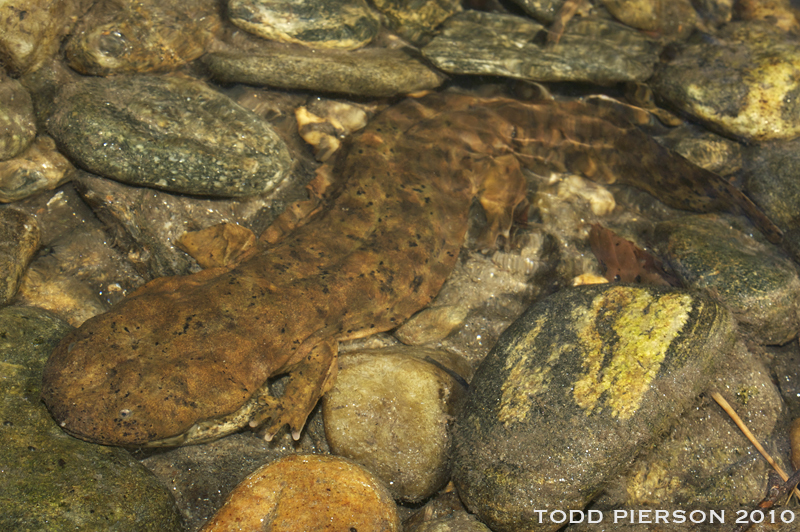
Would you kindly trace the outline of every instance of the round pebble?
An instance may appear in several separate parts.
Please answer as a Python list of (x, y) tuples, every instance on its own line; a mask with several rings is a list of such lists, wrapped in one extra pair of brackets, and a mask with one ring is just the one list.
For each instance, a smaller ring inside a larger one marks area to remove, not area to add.
[(452, 448), (451, 424), (455, 410), (464, 395), (466, 382), (446, 366), (459, 367), (454, 355), (429, 349), (402, 347), (361, 351), (340, 356), (339, 363), (341, 368), (335, 386), (325, 397), (323, 407), (326, 435), (332, 452), (350, 458), (374, 471), (388, 486), (395, 498), (416, 502), (431, 496), (449, 480), (449, 458)]

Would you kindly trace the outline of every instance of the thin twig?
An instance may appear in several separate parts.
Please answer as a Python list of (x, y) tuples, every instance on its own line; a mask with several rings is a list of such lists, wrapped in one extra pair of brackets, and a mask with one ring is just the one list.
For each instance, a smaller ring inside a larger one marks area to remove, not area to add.
[[(742, 420), (731, 406), (718, 392), (714, 391), (710, 395), (730, 417), (742, 432), (745, 436), (780, 476), (785, 483), (790, 477), (777, 464), (758, 441), (747, 427)], [(795, 488), (792, 493), (800, 500), (800, 492)]]

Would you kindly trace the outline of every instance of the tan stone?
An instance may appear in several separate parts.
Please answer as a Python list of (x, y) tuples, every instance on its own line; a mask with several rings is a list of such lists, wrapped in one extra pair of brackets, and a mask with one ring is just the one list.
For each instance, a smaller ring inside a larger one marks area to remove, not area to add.
[(262, 467), (249, 476), (232, 491), (224, 505), (203, 528), (201, 532), (217, 532), (268, 529), (272, 532), (283, 532), (335, 530), (359, 530), (377, 532), (400, 531), (400, 524), (395, 505), (385, 487), (368, 471), (344, 458), (322, 455), (292, 455)]

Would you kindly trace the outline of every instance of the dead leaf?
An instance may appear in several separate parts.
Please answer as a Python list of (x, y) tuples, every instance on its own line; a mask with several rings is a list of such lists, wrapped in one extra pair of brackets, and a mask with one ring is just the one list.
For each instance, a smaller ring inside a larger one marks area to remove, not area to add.
[(592, 251), (605, 271), (605, 277), (611, 282), (616, 282), (670, 286), (681, 286), (678, 279), (664, 270), (662, 263), (658, 258), (643, 250), (631, 242), (618, 236), (612, 231), (597, 224), (593, 224), (589, 236), (589, 241)]

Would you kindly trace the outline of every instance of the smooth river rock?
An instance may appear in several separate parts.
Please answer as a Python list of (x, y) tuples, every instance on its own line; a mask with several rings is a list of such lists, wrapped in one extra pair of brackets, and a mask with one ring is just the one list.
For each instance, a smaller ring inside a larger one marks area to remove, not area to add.
[(610, 20), (595, 18), (583, 18), (570, 22), (558, 46), (546, 47), (539, 35), (546, 31), (544, 26), (532, 20), (514, 15), (466, 11), (452, 16), (444, 23), (441, 31), (421, 52), (438, 68), (450, 74), (495, 75), (540, 82), (574, 81), (598, 83), (604, 85), (625, 81), (643, 81), (651, 76), (661, 46), (637, 31)]
[(451, 430), (453, 418), (465, 394), (467, 373), (471, 373), (468, 363), (459, 356), (442, 351), (404, 346), (351, 352), (339, 357), (339, 371), (335, 385), (323, 399), (323, 413), (327, 439), (333, 453), (349, 458), (366, 467), (387, 484), (394, 498), (416, 503), (430, 497), (446, 484), (450, 476), (450, 457), (453, 445)]
[(713, 289), (729, 308), (738, 321), (739, 329), (760, 344), (783, 344), (796, 337), (800, 328), (800, 279), (796, 265), (775, 246), (758, 241), (732, 226), (730, 218), (716, 215), (692, 215), (660, 223), (656, 226), (655, 239), (659, 243), (662, 254), (684, 286), (703, 289)]
[(73, 167), (65, 157), (57, 150), (53, 139), (45, 135), (37, 137), (21, 154), (14, 158), (0, 162), (0, 203), (8, 203), (18, 201), (45, 190), (52, 190), (69, 180), (69, 174)]
[(800, 83), (797, 72), (800, 68), (800, 43), (786, 36), (769, 23), (760, 21), (734, 22), (727, 25), (713, 38), (708, 36), (693, 38), (682, 45), (674, 59), (661, 65), (651, 82), (654, 91), (673, 106), (728, 136), (749, 141), (759, 141), (796, 138), (800, 133), (800, 109), (798, 102)]
[(406, 50), (398, 49), (372, 48), (352, 51), (332, 50), (310, 50), (300, 47), (276, 46), (262, 46), (254, 52), (223, 51), (208, 54), (202, 59), (216, 80), (228, 83), (245, 83), (250, 85), (320, 92), (380, 97), (390, 96), (437, 88), (444, 80), (444, 76), (429, 67)]
[(82, 74), (103, 75), (137, 72), (149, 72), (174, 70), (202, 55), (221, 25), (218, 2), (214, 0), (196, 0), (190, 3), (179, 0), (139, 0), (135, 2), (108, 1), (95, 3), (73, 32), (65, 47), (65, 55), (70, 66)]
[(238, 485), (230, 494), (225, 504), (203, 528), (201, 532), (233, 532), (245, 530), (268, 530), (272, 532), (304, 532), (347, 531), (394, 532), (401, 529), (396, 507), (384, 485), (366, 469), (344, 458), (324, 455), (291, 455), (259, 468)]
[(247, 31), (266, 39), (299, 44), (314, 48), (356, 49), (367, 44), (378, 34), (380, 24), (376, 14), (372, 12), (365, 0), (334, 0), (298, 2), (294, 0), (228, 0), (228, 16), (234, 24)]
[(268, 192), (275, 188), (289, 172), (291, 159), (286, 145), (267, 122), (202, 82), (174, 76), (139, 75), (108, 78), (87, 78), (68, 85), (58, 94), (56, 111), (49, 121), (49, 131), (59, 146), (75, 163), (96, 174), (130, 184), (189, 194), (228, 197), (252, 196)]
[(548, 511), (582, 509), (610, 480), (621, 474), (636, 456), (669, 428), (712, 379), (711, 368), (735, 341), (735, 324), (727, 310), (703, 293), (620, 285), (591, 285), (562, 290), (529, 308), (503, 335), (476, 372), (466, 404), (456, 423), (453, 479), (466, 506), (495, 532), (530, 530), (557, 530), (561, 525), (547, 522)]

